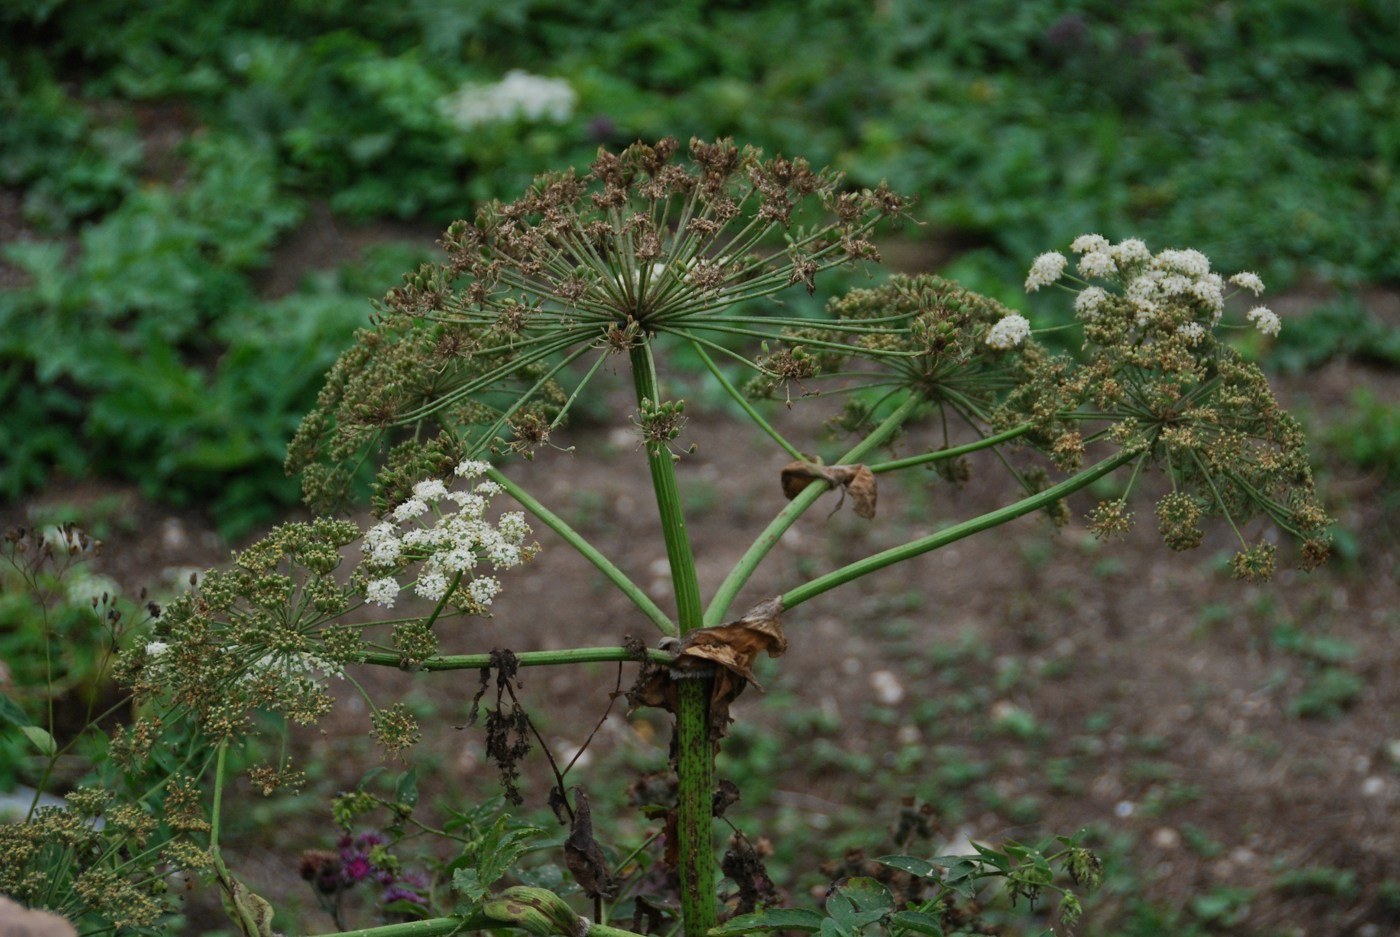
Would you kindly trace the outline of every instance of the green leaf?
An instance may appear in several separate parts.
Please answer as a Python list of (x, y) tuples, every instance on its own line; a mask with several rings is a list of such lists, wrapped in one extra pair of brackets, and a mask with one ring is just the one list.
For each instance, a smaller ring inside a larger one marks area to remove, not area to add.
[(57, 752), (57, 745), (53, 736), (43, 728), (31, 725), (20, 726), (20, 730), (29, 740), (40, 753), (47, 757), (54, 757)]
[(17, 703), (4, 694), (0, 692), (0, 719), (11, 724), (21, 728), (31, 725), (31, 721)]
[(397, 803), (409, 808), (416, 806), (419, 800), (419, 793), (417, 783), (416, 768), (410, 768), (397, 782), (395, 792), (395, 799)]
[(456, 909), (459, 914), (474, 910), (489, 892), (491, 886), (507, 872), (543, 833), (541, 829), (525, 826), (508, 827), (509, 816), (503, 814), (486, 830), (476, 842), (470, 845), (458, 861), (466, 860), (470, 866), (458, 869), (453, 873), (452, 888), (463, 898)]
[(799, 930), (809, 932), (822, 930), (823, 916), (812, 909), (773, 909), (739, 916), (732, 919), (724, 924), (710, 930), (710, 937), (729, 937), (761, 930)]
[(873, 879), (867, 877), (851, 878), (833, 893), (826, 902), (826, 911), (845, 934), (857, 934), (866, 927), (883, 919), (894, 909), (894, 902), (888, 891)]
[(892, 916), (890, 922), (891, 926), (901, 928), (931, 937), (943, 937), (944, 932), (937, 918), (925, 913), (905, 910), (899, 912)]
[(899, 855), (892, 855), (876, 858), (876, 862), (922, 878), (940, 878), (939, 866), (927, 860), (915, 857)]

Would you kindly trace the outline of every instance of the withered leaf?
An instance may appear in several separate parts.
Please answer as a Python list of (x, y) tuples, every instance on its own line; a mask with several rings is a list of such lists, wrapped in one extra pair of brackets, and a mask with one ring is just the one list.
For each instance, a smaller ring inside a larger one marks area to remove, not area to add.
[(786, 651), (787, 642), (780, 623), (781, 597), (774, 597), (756, 605), (740, 619), (718, 626), (691, 631), (682, 640), (675, 660), (669, 668), (659, 669), (628, 693), (629, 702), (634, 706), (658, 706), (674, 713), (677, 709), (677, 680), (712, 672), (713, 680), (710, 702), (711, 731), (717, 742), (729, 722), (729, 705), (751, 681), (758, 687), (752, 668), (759, 653), (766, 651), (771, 657), (779, 657)]
[(590, 808), (587, 797), (582, 787), (572, 787), (574, 798), (574, 819), (571, 831), (564, 845), (566, 865), (586, 895), (594, 899), (602, 898), (613, 899), (618, 891), (619, 883), (613, 875), (593, 835)]
[(712, 796), (712, 814), (716, 817), (722, 817), (728, 808), (740, 800), (741, 794), (737, 785), (732, 781), (725, 779), (720, 779)]
[(851, 496), (856, 515), (870, 520), (876, 514), (877, 486), (875, 476), (869, 467), (863, 464), (826, 466), (804, 461), (793, 461), (783, 468), (781, 474), (782, 490), (789, 501), (815, 481), (825, 481), (841, 492), (841, 498), (833, 512), (841, 507), (847, 493)]

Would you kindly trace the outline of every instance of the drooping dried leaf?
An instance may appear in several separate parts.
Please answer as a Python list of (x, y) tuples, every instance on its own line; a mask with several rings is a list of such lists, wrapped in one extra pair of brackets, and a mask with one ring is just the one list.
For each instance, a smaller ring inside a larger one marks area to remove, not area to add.
[(788, 500), (792, 500), (803, 490), (815, 481), (822, 480), (830, 481), (825, 467), (807, 461), (793, 461), (784, 467), (781, 472), (781, 482), (784, 495)]
[(877, 485), (874, 473), (864, 464), (846, 466), (832, 466), (828, 471), (832, 480), (844, 487), (844, 491), (851, 496), (855, 513), (862, 518), (871, 519), (876, 515)]
[(619, 885), (593, 835), (591, 819), (591, 811), (586, 794), (581, 787), (574, 787), (574, 819), (571, 832), (564, 845), (566, 864), (573, 876), (587, 896), (594, 899), (602, 898), (611, 899), (617, 895)]
[(785, 497), (790, 501), (815, 481), (824, 481), (841, 491), (841, 498), (833, 512), (839, 509), (847, 493), (851, 496), (855, 512), (862, 518), (871, 519), (876, 514), (877, 486), (875, 474), (864, 464), (824, 466), (804, 461), (793, 461), (783, 468), (781, 474), (781, 483)]
[(759, 653), (766, 651), (772, 657), (780, 657), (788, 646), (780, 624), (781, 597), (774, 597), (756, 605), (740, 619), (718, 626), (695, 630), (687, 634), (681, 643), (675, 660), (669, 668), (659, 670), (630, 690), (627, 697), (633, 707), (658, 706), (674, 713), (677, 709), (677, 680), (704, 675), (713, 677), (710, 704), (711, 732), (716, 741), (722, 736), (729, 722), (729, 705), (751, 681), (758, 687), (752, 668)]

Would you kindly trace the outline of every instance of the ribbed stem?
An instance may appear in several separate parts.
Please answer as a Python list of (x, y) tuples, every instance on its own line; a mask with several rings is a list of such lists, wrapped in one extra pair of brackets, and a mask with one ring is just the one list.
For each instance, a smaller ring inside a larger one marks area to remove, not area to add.
[[(714, 890), (716, 870), (712, 833), (713, 771), (713, 745), (710, 738), (708, 705), (712, 681), (706, 679), (681, 680), (676, 730), (678, 785), (678, 848), (682, 907), (685, 937), (705, 937), (717, 923), (717, 902)], [(665, 541), (677, 605), (677, 619), (682, 635), (703, 626), (703, 614), (694, 559), (685, 523), (672, 455), (664, 442), (647, 440), (645, 445)], [(644, 400), (658, 405), (660, 393), (650, 346), (644, 343), (630, 350), (638, 407)]]

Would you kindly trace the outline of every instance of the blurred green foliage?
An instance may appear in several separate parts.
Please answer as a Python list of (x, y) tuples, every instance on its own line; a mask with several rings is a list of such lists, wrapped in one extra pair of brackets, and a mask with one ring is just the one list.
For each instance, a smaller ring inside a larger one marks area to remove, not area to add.
[[(28, 236), (3, 248), (15, 287), (0, 293), (0, 389), (5, 407), (0, 497), (16, 497), (56, 468), (126, 474), (168, 498), (208, 504), (230, 532), (248, 528), (295, 497), (279, 470), (282, 447), (325, 367), (399, 271), (371, 262), (312, 280), (291, 297), (260, 296), (252, 277), (270, 262), (270, 249), (317, 204), (349, 219), (410, 218), (444, 224), (487, 197), (514, 195), (538, 171), (586, 163), (597, 147), (644, 138), (724, 135), (846, 169), (853, 185), (889, 183), (918, 197), (916, 237), (960, 252), (956, 274), (1000, 297), (1019, 284), (1028, 257), (1088, 230), (1204, 249), (1221, 269), (1258, 269), (1276, 288), (1305, 273), (1344, 285), (1400, 278), (1400, 53), (1387, 0), (1115, 3), (990, 0), (975, 4), (814, 0), (802, 3), (564, 3), (557, 0), (366, 0), (17, 0), (0, 9), (9, 49), (0, 67), (0, 186), (13, 195), (3, 208)], [(515, 68), (566, 79), (579, 97), (572, 117), (560, 123), (520, 119), (460, 128), (441, 103), (465, 84), (494, 82)]]

